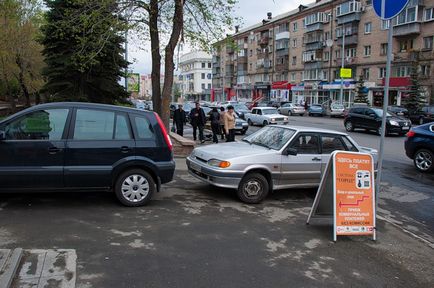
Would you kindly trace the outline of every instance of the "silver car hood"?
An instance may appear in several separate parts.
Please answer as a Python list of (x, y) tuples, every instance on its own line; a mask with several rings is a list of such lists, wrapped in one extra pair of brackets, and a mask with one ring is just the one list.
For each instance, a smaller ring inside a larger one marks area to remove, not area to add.
[(255, 145), (251, 145), (245, 142), (231, 142), (214, 145), (209, 145), (201, 147), (195, 148), (190, 157), (197, 157), (203, 160), (207, 161), (211, 159), (226, 160), (246, 156), (251, 156), (255, 154), (264, 154), (274, 150), (267, 149), (267, 148)]

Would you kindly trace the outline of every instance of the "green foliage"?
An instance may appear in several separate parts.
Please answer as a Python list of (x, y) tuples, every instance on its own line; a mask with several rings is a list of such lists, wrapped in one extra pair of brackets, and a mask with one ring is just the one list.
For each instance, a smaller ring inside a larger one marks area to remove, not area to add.
[(365, 91), (363, 75), (360, 75), (358, 80), (356, 84), (356, 93), (354, 101), (354, 103), (364, 103), (369, 104), (369, 100)]
[(128, 97), (128, 94), (119, 83), (127, 64), (122, 55), (124, 51), (122, 45), (125, 40), (122, 33), (125, 26), (121, 19), (116, 16), (117, 5), (115, 0), (47, 0), (46, 4), (49, 9), (45, 16), (46, 24), (42, 26), (43, 35), (41, 42), (44, 46), (43, 52), (47, 66), (44, 72), (47, 82), (43, 89), (50, 95), (50, 101), (84, 101), (104, 103), (114, 103)]
[(412, 70), (410, 76), (410, 85), (408, 88), (407, 97), (403, 97), (403, 103), (404, 107), (408, 109), (412, 113), (419, 111), (422, 106), (426, 105), (426, 101), (425, 92), (422, 88), (420, 84), (420, 76), (418, 72), (419, 64), (416, 60), (413, 64)]

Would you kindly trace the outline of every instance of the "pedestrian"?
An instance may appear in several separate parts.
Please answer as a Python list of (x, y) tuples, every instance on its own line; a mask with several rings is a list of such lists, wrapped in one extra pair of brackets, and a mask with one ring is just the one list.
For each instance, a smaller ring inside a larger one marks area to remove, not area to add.
[(224, 107), (220, 107), (220, 123), (221, 129), (220, 127), (221, 140), (224, 140), (225, 138), (224, 120), (225, 116), (225, 109)]
[(186, 114), (184, 110), (183, 109), (183, 105), (179, 104), (177, 109), (174, 111), (173, 120), (173, 125), (176, 126), (176, 133), (181, 136), (183, 136), (184, 123), (185, 125), (186, 123)]
[(226, 136), (226, 142), (231, 142), (235, 141), (235, 118), (234, 107), (230, 105), (227, 107), (227, 111), (225, 114), (224, 125)]
[(308, 107), (308, 103), (305, 99), (304, 103), (304, 107), (307, 113)]
[(211, 127), (213, 135), (213, 143), (218, 143), (218, 135), (221, 134), (220, 118), (220, 114), (216, 107), (213, 107), (210, 113), (209, 112), (210, 117)]
[(195, 106), (196, 107), (192, 109), (190, 113), (191, 124), (193, 128), (193, 137), (195, 142), (197, 139), (197, 130), (199, 130), (199, 140), (203, 143), (205, 142), (204, 137), (204, 127), (206, 122), (206, 118), (204, 110), (200, 107), (200, 103), (196, 101)]

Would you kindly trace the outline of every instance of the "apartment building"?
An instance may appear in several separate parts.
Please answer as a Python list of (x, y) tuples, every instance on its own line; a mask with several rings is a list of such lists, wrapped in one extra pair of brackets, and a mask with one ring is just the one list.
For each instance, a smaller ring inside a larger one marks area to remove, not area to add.
[[(346, 106), (354, 102), (356, 82), (361, 76), (372, 105), (381, 106), (383, 101), (388, 29), (393, 24), (393, 58), (390, 98), (390, 104), (399, 105), (407, 94), (409, 83), (409, 77), (413, 67), (418, 66), (421, 82), (428, 99), (433, 96), (433, 74), (434, 0), (411, 0), (405, 10), (391, 22), (379, 20), (374, 11), (371, 0), (319, 0), (307, 6), (301, 5), (296, 9), (275, 17), (268, 13), (267, 17), (256, 25), (240, 30), (216, 44), (213, 56), (213, 98), (217, 101), (222, 99), (255, 100), (266, 99), (266, 100), (319, 103), (342, 100)], [(343, 61), (343, 67), (352, 69), (352, 78), (341, 80), (339, 73)]]
[(209, 101), (211, 97), (212, 79), (212, 57), (209, 53), (202, 51), (192, 51), (181, 56), (179, 62), (178, 86), (180, 90), (182, 99), (190, 101), (197, 101), (201, 100), (205, 101)]

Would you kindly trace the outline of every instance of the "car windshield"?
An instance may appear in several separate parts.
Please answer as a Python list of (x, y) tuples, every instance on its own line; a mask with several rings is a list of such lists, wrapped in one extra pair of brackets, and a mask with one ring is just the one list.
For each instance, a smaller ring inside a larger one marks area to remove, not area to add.
[(273, 126), (268, 126), (261, 129), (255, 133), (244, 138), (243, 141), (247, 142), (251, 144), (265, 147), (271, 149), (276, 150), (280, 150), (291, 138), (294, 135), (295, 131), (291, 129)]
[[(382, 109), (374, 108), (372, 109), (377, 116), (382, 117), (383, 115), (383, 111)], [(387, 112), (387, 116), (392, 116), (392, 114), (388, 113)]]
[(331, 107), (334, 109), (344, 109), (344, 106), (340, 104), (333, 104)]
[(236, 109), (234, 110), (249, 110), (247, 106), (243, 104), (236, 104), (232, 106)]
[(267, 115), (278, 114), (277, 109), (264, 109), (262, 110), (263, 114), (263, 115)]

